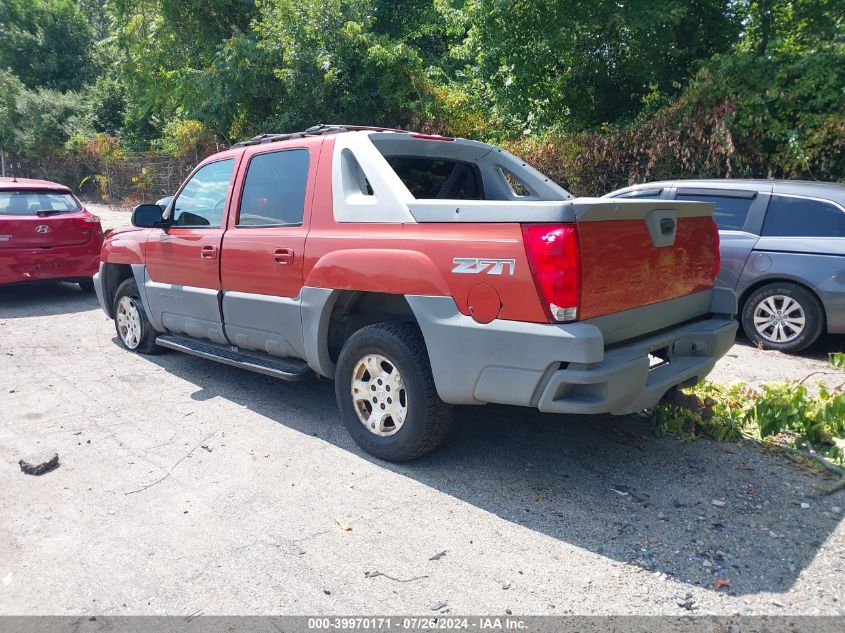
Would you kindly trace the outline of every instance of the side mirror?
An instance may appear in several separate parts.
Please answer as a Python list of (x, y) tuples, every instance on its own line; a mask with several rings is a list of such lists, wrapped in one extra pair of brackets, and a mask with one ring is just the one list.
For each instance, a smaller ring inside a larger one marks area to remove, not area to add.
[(163, 216), (164, 209), (156, 204), (142, 204), (135, 207), (132, 213), (131, 222), (133, 226), (144, 228), (162, 228), (168, 225)]

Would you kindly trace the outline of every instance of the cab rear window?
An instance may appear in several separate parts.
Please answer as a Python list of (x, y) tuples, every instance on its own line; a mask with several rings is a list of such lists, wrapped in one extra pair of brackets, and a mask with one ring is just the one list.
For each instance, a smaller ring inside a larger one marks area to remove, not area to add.
[(74, 196), (69, 193), (31, 190), (20, 190), (18, 191), (0, 191), (0, 215), (9, 215), (18, 216), (37, 215), (41, 213), (69, 213), (81, 210), (81, 206)]
[(386, 160), (411, 193), (417, 199), (463, 199), (480, 200), (484, 198), (477, 167), (473, 164), (460, 161), (439, 158), (392, 156), (387, 156)]

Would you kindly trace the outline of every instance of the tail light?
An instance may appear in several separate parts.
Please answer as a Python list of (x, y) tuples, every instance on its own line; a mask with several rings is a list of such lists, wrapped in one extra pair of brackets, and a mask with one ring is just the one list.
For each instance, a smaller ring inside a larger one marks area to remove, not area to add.
[(563, 225), (529, 224), (522, 227), (524, 240), (529, 263), (534, 280), (546, 310), (552, 321), (559, 322), (573, 321), (577, 319), (580, 299), (581, 272), (577, 230), (575, 225)]
[(93, 214), (84, 207), (82, 210), (83, 217), (81, 219), (83, 223), (100, 223), (101, 221), (100, 217)]

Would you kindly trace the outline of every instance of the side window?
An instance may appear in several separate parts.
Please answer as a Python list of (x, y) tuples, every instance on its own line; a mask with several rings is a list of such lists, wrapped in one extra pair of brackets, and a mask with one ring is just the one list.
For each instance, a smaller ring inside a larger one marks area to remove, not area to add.
[(532, 195), (530, 191), (523, 181), (509, 170), (499, 166), (499, 171), (507, 183), (514, 195), (518, 197), (524, 197)]
[(273, 226), (298, 225), (302, 223), (309, 164), (309, 151), (302, 149), (264, 153), (253, 156), (249, 163), (241, 199), (237, 226)]
[(386, 160), (405, 185), (416, 199), (465, 199), (480, 200), (484, 198), (476, 167), (471, 164), (448, 159), (416, 157), (387, 156)]
[(628, 199), (656, 199), (661, 197), (663, 189), (642, 189), (627, 192), (623, 194), (613, 197)]
[(762, 230), (762, 236), (779, 237), (845, 237), (845, 213), (835, 205), (826, 202), (804, 198), (773, 195), (770, 200)]
[(715, 204), (713, 218), (720, 229), (727, 230), (740, 230), (744, 227), (749, 210), (755, 198), (746, 198), (726, 196), (678, 193), (675, 200), (682, 200), (706, 202)]
[(234, 165), (234, 159), (224, 159), (204, 166), (195, 173), (181, 191), (173, 204), (173, 226), (214, 228), (221, 226), (226, 197)]

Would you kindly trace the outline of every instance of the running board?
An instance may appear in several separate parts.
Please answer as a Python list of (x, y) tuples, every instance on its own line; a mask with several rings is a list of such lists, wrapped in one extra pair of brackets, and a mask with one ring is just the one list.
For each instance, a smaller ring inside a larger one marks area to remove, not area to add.
[(293, 359), (278, 358), (258, 353), (245, 353), (233, 350), (232, 347), (187, 337), (166, 334), (158, 336), (156, 340), (157, 345), (236, 367), (289, 381), (296, 381), (303, 380), (311, 376), (312, 371), (304, 361)]

